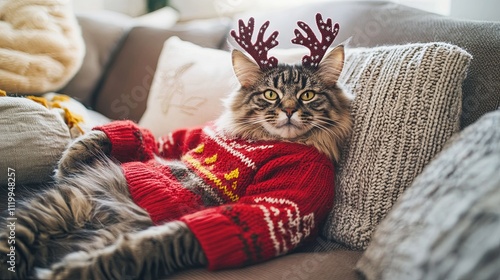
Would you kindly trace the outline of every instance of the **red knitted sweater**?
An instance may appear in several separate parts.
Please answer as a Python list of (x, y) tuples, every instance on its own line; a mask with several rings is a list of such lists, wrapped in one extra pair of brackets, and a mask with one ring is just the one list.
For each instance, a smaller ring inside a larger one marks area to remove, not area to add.
[(112, 156), (120, 161), (134, 201), (148, 212), (155, 223), (177, 220), (185, 222), (199, 241), (207, 258), (210, 269), (215, 269), (240, 266), (263, 261), (286, 253), (298, 246), (303, 240), (317, 233), (319, 224), (324, 220), (331, 209), (334, 191), (334, 169), (330, 160), (312, 147), (294, 143), (271, 141), (247, 141), (239, 139), (229, 139), (221, 134), (212, 126), (188, 130), (179, 130), (160, 138), (157, 143), (150, 131), (140, 128), (131, 121), (118, 121), (95, 129), (105, 132), (112, 144)]

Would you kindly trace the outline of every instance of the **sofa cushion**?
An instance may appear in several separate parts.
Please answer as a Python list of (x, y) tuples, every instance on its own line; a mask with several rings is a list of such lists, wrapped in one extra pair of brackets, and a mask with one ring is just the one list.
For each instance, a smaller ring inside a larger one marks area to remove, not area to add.
[[(70, 131), (58, 112), (50, 110), (43, 106), (28, 99), (15, 97), (8, 97), (2, 96), (0, 100), (0, 126), (3, 130), (0, 134), (0, 170), (6, 174), (9, 167), (15, 170), (15, 184), (19, 187), (26, 184), (32, 184), (45, 183), (51, 180), (52, 175), (60, 156), (70, 141)], [(2, 186), (7, 186), (8, 182), (3, 175), (0, 184)]]
[(259, 264), (238, 269), (215, 271), (208, 271), (205, 269), (197, 269), (184, 271), (174, 275), (167, 279), (184, 280), (232, 280), (236, 279), (241, 280), (250, 280), (254, 279), (265, 280), (270, 280), (285, 279), (289, 280), (308, 279), (326, 279), (353, 280), (358, 278), (354, 268), (357, 261), (363, 252), (358, 251), (337, 250), (336, 251), (307, 253), (297, 253), (284, 256)]
[(223, 42), (229, 26), (229, 21), (225, 19), (217, 19), (213, 20), (205, 20), (177, 26), (167, 29), (154, 28), (139, 26), (132, 28), (124, 42), (122, 47), (117, 54), (114, 62), (109, 69), (104, 82), (99, 90), (97, 97), (94, 101), (94, 109), (112, 119), (127, 119), (138, 121), (141, 117), (145, 110), (149, 92), (157, 66), (159, 56), (165, 40), (173, 36), (190, 41), (207, 48), (218, 48)]
[(461, 87), (471, 56), (460, 48), (444, 43), (429, 43), (384, 47), (351, 49), (346, 56), (346, 63), (340, 80), (355, 96), (352, 106), (352, 112), (354, 123), (352, 136), (342, 153), (342, 158), (339, 164), (334, 206), (323, 232), (328, 237), (355, 248), (365, 249), (368, 245), (373, 231), (388, 212), (397, 199), (441, 148), (452, 134), (458, 131), (461, 101)]
[(401, 198), (393, 209), (376, 231), (372, 242), (358, 264), (358, 269), (369, 279), (497, 279), (500, 274), (500, 177), (498, 173), (500, 169), (500, 111), (494, 111), (484, 116), (453, 139), (441, 153), (425, 169)]
[[(445, 43), (430, 43), (370, 48), (347, 49), (345, 67), (340, 79), (347, 89), (356, 96), (353, 103), (354, 131), (348, 145), (344, 148), (342, 160), (339, 165), (334, 206), (323, 232), (324, 236), (354, 248), (363, 249), (368, 245), (373, 231), (391, 208), (393, 204), (436, 153), (440, 151), (450, 136), (459, 129), (461, 87), (471, 56), (462, 49)], [(155, 76), (147, 110), (140, 122), (142, 126), (151, 129), (157, 137), (178, 128), (201, 125), (207, 121), (213, 120), (223, 110), (220, 101), (238, 84), (231, 70), (229, 53), (200, 47), (177, 39), (170, 39), (165, 45), (157, 74)], [(300, 54), (304, 50), (292, 49), (272, 52), (282, 62), (300, 61)], [(190, 55), (180, 56), (180, 51), (184, 51)]]
[[(41, 96), (16, 97), (2, 96), (6, 93), (0, 90), (0, 126), (2, 130), (0, 137), (0, 169), (5, 170), (10, 167), (16, 170), (16, 183), (20, 185), (43, 185), (52, 180), (53, 172), (61, 155), (71, 140), (91, 130), (93, 126), (107, 124), (110, 120), (98, 113), (87, 109), (79, 102), (69, 96), (52, 93), (48, 93)], [(8, 181), (0, 181), (0, 186), (6, 186)]]
[(229, 53), (221, 50), (205, 48), (188, 42), (182, 41), (177, 37), (172, 37), (166, 41), (160, 57), (147, 103), (147, 109), (140, 120), (139, 124), (151, 130), (156, 137), (165, 135), (174, 130), (179, 128), (199, 126), (218, 117), (223, 110), (222, 99), (232, 90), (236, 88), (237, 82), (234, 78)]
[(84, 39), (86, 51), (82, 66), (76, 74), (65, 87), (58, 92), (70, 95), (78, 100), (87, 106), (90, 106), (94, 94), (100, 83), (107, 68), (112, 61), (114, 55), (121, 45), (124, 37), (131, 26), (132, 21), (130, 17), (116, 12), (106, 11), (82, 13), (77, 15), (78, 22), (81, 27), (83, 39)]

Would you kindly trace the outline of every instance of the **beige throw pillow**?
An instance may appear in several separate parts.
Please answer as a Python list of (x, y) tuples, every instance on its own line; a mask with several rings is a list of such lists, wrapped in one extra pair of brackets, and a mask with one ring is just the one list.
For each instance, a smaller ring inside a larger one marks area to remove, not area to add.
[(0, 186), (7, 186), (9, 182), (5, 177), (8, 170), (15, 170), (8, 173), (15, 173), (15, 184), (19, 189), (28, 184), (44, 184), (52, 180), (53, 172), (62, 153), (71, 140), (70, 131), (64, 121), (59, 112), (55, 110), (50, 110), (43, 106), (26, 98), (0, 96), (0, 125), (1, 129), (0, 138), (0, 171), (5, 175), (1, 176)]
[(165, 41), (164, 47), (161, 53), (148, 98), (146, 111), (139, 122), (141, 126), (148, 128), (158, 137), (178, 128), (197, 126), (204, 124), (208, 121), (217, 118), (223, 109), (221, 99), (237, 86), (237, 81), (232, 72), (231, 60), (228, 52), (214, 49), (204, 48), (188, 42), (182, 41), (177, 37), (172, 37)]

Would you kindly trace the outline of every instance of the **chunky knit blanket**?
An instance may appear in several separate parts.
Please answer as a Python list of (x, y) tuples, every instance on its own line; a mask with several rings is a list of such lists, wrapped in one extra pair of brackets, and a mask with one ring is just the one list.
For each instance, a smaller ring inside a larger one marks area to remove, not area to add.
[(84, 57), (85, 49), (81, 31), (71, 7), (71, 1), (67, 0), (10, 0), (0, 2), (0, 88), (8, 92), (21, 93), (40, 93), (57, 90), (65, 85), (76, 73), (80, 67)]

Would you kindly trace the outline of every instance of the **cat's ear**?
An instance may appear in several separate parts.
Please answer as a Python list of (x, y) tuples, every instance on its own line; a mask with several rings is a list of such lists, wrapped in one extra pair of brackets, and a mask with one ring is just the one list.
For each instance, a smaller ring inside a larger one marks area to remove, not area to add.
[(322, 81), (330, 86), (334, 86), (338, 80), (343, 68), (344, 64), (344, 56), (345, 58), (344, 49), (344, 45), (339, 45), (329, 52), (322, 60), (319, 65), (317, 72), (320, 77)]
[(234, 71), (242, 87), (246, 87), (250, 86), (256, 82), (262, 74), (259, 66), (251, 60), (243, 53), (237, 50), (232, 50), (232, 62)]

